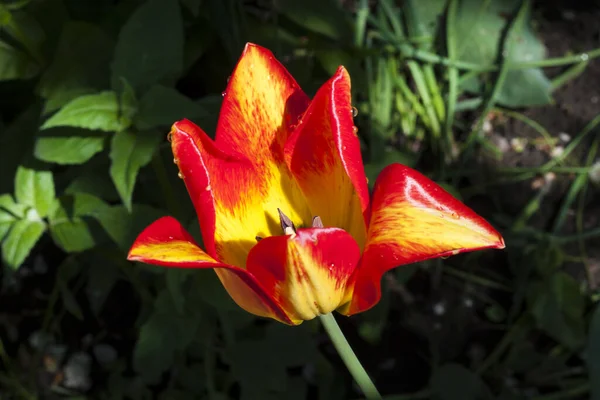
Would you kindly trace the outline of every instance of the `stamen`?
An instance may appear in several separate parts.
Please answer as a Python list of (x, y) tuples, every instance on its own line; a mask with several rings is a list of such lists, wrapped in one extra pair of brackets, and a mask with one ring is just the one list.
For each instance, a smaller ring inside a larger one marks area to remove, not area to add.
[(296, 228), (294, 224), (291, 219), (284, 214), (278, 207), (277, 209), (279, 214), (280, 220), (280, 224), (282, 229), (286, 235), (295, 234), (296, 232)]
[(314, 216), (312, 222), (312, 227), (315, 228), (324, 228), (323, 222), (319, 216)]

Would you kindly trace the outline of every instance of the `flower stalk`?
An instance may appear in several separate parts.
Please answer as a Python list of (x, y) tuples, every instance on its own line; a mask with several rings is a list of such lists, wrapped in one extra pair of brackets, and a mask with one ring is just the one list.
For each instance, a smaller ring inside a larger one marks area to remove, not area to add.
[(377, 389), (360, 362), (339, 326), (333, 314), (330, 313), (320, 316), (321, 322), (340, 356), (353, 378), (361, 389), (367, 400), (381, 400), (382, 398)]

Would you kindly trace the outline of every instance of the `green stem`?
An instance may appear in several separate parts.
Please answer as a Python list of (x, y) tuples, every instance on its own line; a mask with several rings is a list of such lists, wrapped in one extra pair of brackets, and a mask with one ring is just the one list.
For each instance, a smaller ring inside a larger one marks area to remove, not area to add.
[(487, 370), (489, 368), (495, 364), (508, 349), (511, 344), (529, 329), (529, 322), (526, 317), (521, 317), (504, 336), (494, 349), (476, 370), (476, 374), (483, 375)]
[(591, 382), (585, 382), (580, 385), (575, 387), (570, 388), (550, 394), (540, 396), (532, 398), (535, 400), (561, 400), (573, 398), (580, 398), (579, 396), (587, 394), (591, 389)]
[[(458, 91), (459, 83), (459, 72), (457, 68), (453, 67), (448, 67), (448, 84), (447, 105), (445, 125), (446, 144), (447, 146), (446, 150), (451, 156), (453, 151), (455, 140), (454, 142), (453, 129), (454, 115), (456, 111), (456, 105), (459, 93)], [(457, 7), (458, 0), (449, 0), (447, 8), (446, 31), (446, 43), (448, 58), (453, 61), (456, 59), (457, 55), (455, 32)]]
[[(384, 40), (391, 45), (406, 58), (414, 59), (426, 63), (437, 64), (448, 67), (452, 67), (467, 71), (471, 71), (480, 73), (485, 72), (498, 71), (501, 67), (498, 65), (480, 64), (466, 61), (452, 60), (446, 57), (424, 50), (417, 49), (410, 45), (408, 40), (399, 40), (384, 32), (379, 32)], [(600, 57), (600, 48), (595, 48), (588, 51), (566, 56), (511, 64), (509, 70), (517, 70), (535, 68), (554, 67), (584, 62), (595, 58)], [(374, 24), (377, 28), (381, 25)]]
[(367, 400), (381, 400), (382, 398), (369, 376), (355, 354), (336, 321), (333, 315), (331, 313), (320, 316), (320, 320), (341, 358), (352, 376), (361, 389)]
[(530, 1), (523, 0), (515, 17), (509, 26), (503, 40), (501, 51), (499, 55), (500, 67), (496, 80), (484, 106), (476, 125), (467, 138), (463, 151), (468, 155), (474, 142), (477, 138), (482, 129), (484, 123), (494, 105), (510, 69), (509, 67), (510, 61), (507, 57), (511, 50), (512, 45), (511, 38), (515, 34), (521, 30), (526, 13), (529, 8)]

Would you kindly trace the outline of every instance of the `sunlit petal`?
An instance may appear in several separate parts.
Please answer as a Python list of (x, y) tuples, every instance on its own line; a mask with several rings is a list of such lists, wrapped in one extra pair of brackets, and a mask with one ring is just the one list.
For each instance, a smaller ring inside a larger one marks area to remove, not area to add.
[(163, 217), (156, 221), (145, 229), (138, 237), (132, 246), (128, 255), (129, 260), (168, 267), (185, 268), (214, 268), (221, 281), (230, 295), (239, 306), (249, 312), (260, 316), (273, 318), (285, 323), (292, 323), (279, 305), (264, 289), (254, 276), (245, 270), (219, 262), (203, 251), (178, 221), (171, 217)]
[(346, 285), (357, 265), (360, 255), (359, 247), (353, 238), (345, 231), (335, 228), (311, 228), (307, 229), (298, 229), (294, 235), (276, 236), (263, 239), (253, 248), (248, 259), (247, 269), (259, 280), (266, 290), (281, 306), (295, 323), (299, 323), (303, 320), (309, 320), (319, 315), (329, 313), (348, 301), (346, 290)]
[(218, 146), (197, 126), (189, 121), (183, 120), (175, 123), (170, 134), (174, 156), (197, 213), (205, 245), (208, 253), (223, 262), (243, 268), (249, 251), (256, 243), (256, 236), (265, 237), (280, 233), (279, 218), (277, 208), (281, 209), (299, 225), (311, 216), (303, 196), (296, 185), (280, 175), (278, 169), (266, 169), (232, 150)]
[(393, 164), (384, 169), (376, 181), (371, 206), (372, 214), (368, 234), (367, 243), (360, 266), (357, 272), (352, 303), (347, 313), (352, 314), (366, 310), (378, 302), (381, 296), (380, 283), (382, 275), (391, 268), (428, 259), (488, 248), (504, 248), (503, 238), (489, 223), (428, 178), (414, 170), (399, 164)]
[(319, 89), (298, 126), (286, 145), (285, 152), (288, 165), (305, 196), (313, 215), (319, 215), (325, 225), (339, 227), (351, 233), (362, 248), (366, 235), (365, 216), (369, 201), (367, 184), (361, 154), (360, 144), (353, 121), (353, 111), (351, 102), (350, 79), (346, 70), (341, 66), (334, 76)]

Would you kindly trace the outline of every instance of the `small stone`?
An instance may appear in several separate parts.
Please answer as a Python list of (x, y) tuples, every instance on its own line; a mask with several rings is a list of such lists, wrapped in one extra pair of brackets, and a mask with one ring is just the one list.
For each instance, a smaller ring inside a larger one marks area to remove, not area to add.
[(551, 150), (550, 155), (553, 158), (557, 158), (561, 156), (564, 152), (564, 147), (560, 146), (556, 146)]
[(512, 138), (510, 142), (510, 144), (514, 152), (520, 153), (524, 151), (527, 143), (527, 140), (524, 138)]
[(588, 176), (591, 182), (595, 184), (600, 184), (600, 160), (594, 163), (588, 173)]
[(567, 133), (566, 132), (562, 132), (558, 134), (559, 138), (562, 142), (567, 143), (571, 140), (571, 136)]
[(36, 331), (32, 333), (29, 337), (29, 343), (31, 347), (38, 351), (42, 351), (44, 349), (50, 344), (54, 342), (53, 337), (48, 333), (41, 330), (40, 331)]
[(117, 359), (118, 355), (116, 350), (112, 345), (101, 343), (94, 346), (92, 350), (95, 357), (99, 364), (104, 365), (104, 366), (113, 363)]
[(562, 12), (562, 16), (564, 20), (569, 21), (574, 21), (576, 17), (576, 13), (571, 10), (565, 10)]
[(442, 302), (437, 302), (433, 307), (433, 311), (435, 315), (440, 316), (444, 315), (446, 311), (446, 307), (444, 303)]
[(72, 355), (69, 359), (63, 370), (64, 374), (64, 378), (63, 385), (67, 388), (84, 392), (90, 389), (93, 384), (89, 375), (91, 366), (92, 359), (90, 355), (84, 352), (79, 352)]

